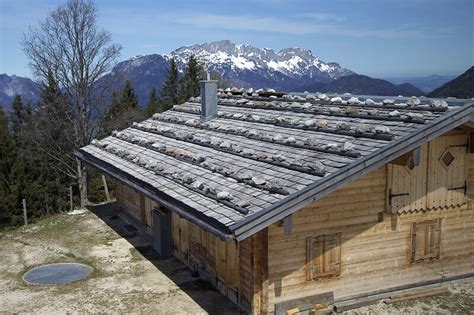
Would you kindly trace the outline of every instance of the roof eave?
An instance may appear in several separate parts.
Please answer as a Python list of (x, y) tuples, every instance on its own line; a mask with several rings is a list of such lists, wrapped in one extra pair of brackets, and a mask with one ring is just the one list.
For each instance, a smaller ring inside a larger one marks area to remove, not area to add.
[(450, 130), (469, 121), (474, 121), (474, 103), (470, 103), (443, 116), (421, 129), (416, 131), (409, 135), (401, 138), (381, 149), (352, 164), (350, 164), (336, 172), (313, 184), (308, 186), (304, 189), (286, 197), (274, 205), (264, 210), (249, 216), (230, 227), (237, 241), (242, 240), (254, 234), (268, 226), (283, 219), (294, 212), (332, 192), (350, 182), (382, 166), (395, 158), (400, 156), (416, 148), (422, 144), (433, 139)]
[(81, 161), (96, 168), (100, 171), (109, 175), (117, 180), (126, 184), (173, 212), (206, 230), (224, 240), (232, 239), (233, 236), (228, 228), (224, 225), (215, 220), (209, 218), (204, 215), (201, 215), (190, 207), (175, 199), (167, 195), (150, 185), (127, 174), (114, 166), (103, 162), (99, 159), (85, 152), (79, 150), (75, 154)]

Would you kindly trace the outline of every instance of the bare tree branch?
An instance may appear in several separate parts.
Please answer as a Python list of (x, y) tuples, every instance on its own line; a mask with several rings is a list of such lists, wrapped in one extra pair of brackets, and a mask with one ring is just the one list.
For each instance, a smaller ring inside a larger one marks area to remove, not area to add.
[[(97, 11), (93, 2), (89, 0), (69, 0), (64, 4), (53, 10), (37, 28), (32, 28), (24, 35), (22, 43), (23, 49), (30, 62), (30, 66), (34, 74), (39, 80), (46, 81), (48, 75), (52, 74), (60, 89), (67, 95), (70, 106), (67, 116), (67, 122), (73, 126), (74, 132), (72, 141), (76, 150), (90, 142), (93, 133), (92, 122), (93, 112), (95, 108), (92, 97), (98, 80), (110, 71), (120, 54), (121, 46), (113, 44), (110, 33), (99, 28), (97, 24)], [(64, 169), (62, 171), (79, 180), (81, 193), (81, 201), (87, 202), (85, 194), (86, 189), (81, 187), (85, 182), (85, 169), (79, 165), (73, 172), (68, 163), (64, 162), (58, 155), (49, 152), (52, 158), (56, 159)], [(61, 152), (60, 149), (51, 144), (56, 152)]]

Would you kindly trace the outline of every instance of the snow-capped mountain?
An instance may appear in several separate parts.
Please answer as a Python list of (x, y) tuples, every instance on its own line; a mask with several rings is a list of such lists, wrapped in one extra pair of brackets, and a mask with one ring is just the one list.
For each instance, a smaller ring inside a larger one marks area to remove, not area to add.
[[(233, 43), (228, 40), (222, 40), (209, 43), (181, 47), (168, 54), (155, 54), (135, 56), (116, 65), (111, 72), (100, 80), (99, 85), (105, 87), (105, 101), (109, 98), (113, 90), (120, 92), (126, 79), (131, 81), (142, 106), (146, 106), (152, 88), (160, 91), (170, 66), (170, 58), (177, 60), (178, 69), (182, 72), (190, 56), (194, 55), (204, 66), (207, 71), (218, 71), (230, 86), (261, 88), (270, 88), (290, 92), (305, 91), (338, 92), (342, 91), (346, 92), (366, 94), (405, 95), (418, 95), (422, 92), (414, 91), (412, 87), (396, 86), (385, 81), (373, 79), (365, 76), (357, 75), (352, 71), (342, 67), (338, 63), (322, 61), (309, 50), (301, 48), (287, 48), (277, 51), (267, 48), (257, 48), (253, 46)], [(22, 94), (23, 98), (37, 98), (39, 94), (39, 85), (28, 79), (14, 76), (0, 75), (0, 101), (8, 108), (15, 94)]]
[(277, 52), (268, 48), (257, 48), (249, 45), (235, 44), (227, 40), (181, 47), (165, 55), (155, 54), (140, 56), (135, 56), (118, 64), (107, 78), (113, 78), (116, 82), (113, 86), (118, 91), (123, 84), (124, 80), (129, 79), (133, 84), (141, 104), (146, 104), (150, 91), (154, 86), (159, 92), (169, 68), (169, 62), (172, 57), (177, 61), (179, 72), (183, 71), (190, 56), (194, 55), (207, 71), (218, 71), (230, 86), (261, 88), (272, 88), (287, 91), (302, 91), (312, 87), (317, 83), (327, 83), (344, 76), (354, 74), (353, 71), (343, 68), (338, 63), (327, 63), (314, 56), (310, 50), (299, 48), (287, 48)]
[(29, 102), (34, 103), (39, 99), (41, 88), (40, 84), (37, 83), (28, 78), (18, 76), (14, 75), (0, 74), (0, 105), (7, 109), (7, 110), (11, 108), (11, 104), (14, 98), (17, 94), (21, 96), (24, 103)]
[(327, 63), (314, 56), (310, 50), (299, 48), (286, 48), (277, 52), (268, 48), (257, 48), (249, 45), (235, 44), (227, 40), (182, 47), (172, 52), (167, 56), (177, 59), (179, 67), (183, 67), (190, 56), (194, 55), (209, 71), (216, 70), (231, 83), (244, 86), (261, 87), (270, 87), (291, 90), (298, 86), (301, 80), (319, 82), (328, 82), (350, 74), (355, 74), (353, 71), (343, 68), (338, 63)]

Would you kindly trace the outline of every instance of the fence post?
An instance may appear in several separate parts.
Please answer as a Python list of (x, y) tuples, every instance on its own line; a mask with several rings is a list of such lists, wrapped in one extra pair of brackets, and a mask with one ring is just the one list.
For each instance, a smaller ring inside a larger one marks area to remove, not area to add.
[(23, 205), (23, 209), (24, 223), (26, 227), (28, 224), (27, 212), (26, 203), (26, 199), (23, 199), (22, 201)]
[(100, 176), (102, 177), (102, 179), (104, 187), (107, 200), (108, 201), (110, 201), (110, 197), (108, 188), (105, 176), (104, 175)]
[(70, 211), (73, 211), (74, 206), (73, 205), (73, 191), (72, 186), (69, 187), (70, 203)]

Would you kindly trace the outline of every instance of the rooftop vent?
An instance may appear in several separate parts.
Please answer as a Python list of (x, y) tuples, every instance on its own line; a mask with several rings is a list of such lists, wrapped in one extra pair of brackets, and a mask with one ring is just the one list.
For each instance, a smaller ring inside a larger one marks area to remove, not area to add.
[(207, 79), (200, 81), (201, 105), (201, 120), (206, 121), (210, 120), (217, 116), (217, 80), (210, 80), (209, 74), (207, 74)]

